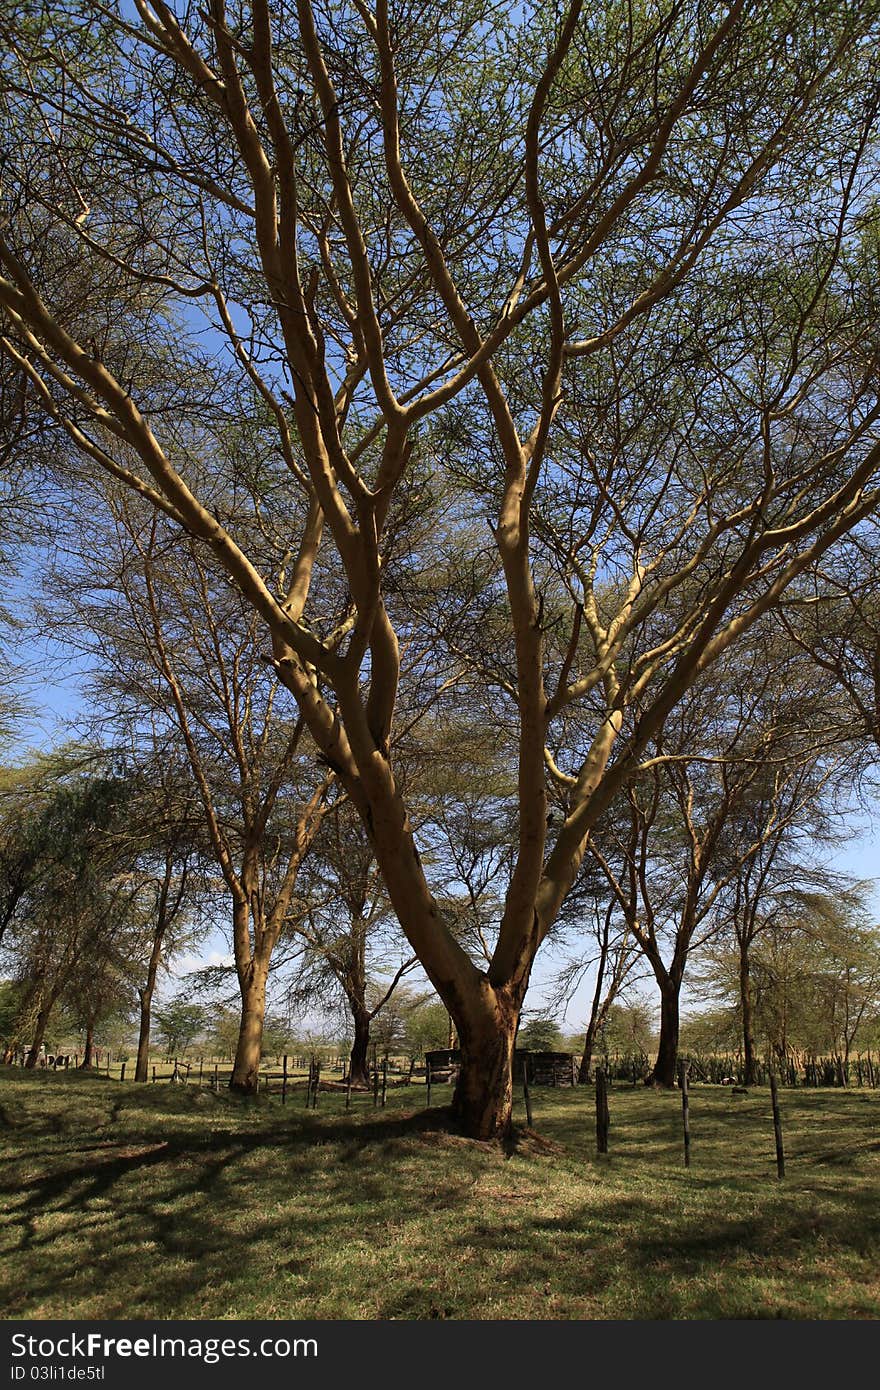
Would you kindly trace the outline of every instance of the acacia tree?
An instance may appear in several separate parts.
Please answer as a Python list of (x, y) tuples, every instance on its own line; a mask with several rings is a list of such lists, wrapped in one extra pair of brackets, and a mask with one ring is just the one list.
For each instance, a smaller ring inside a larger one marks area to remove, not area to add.
[[(353, 1028), (348, 1071), (353, 1085), (365, 1087), (369, 1085), (369, 1054), (372, 1026), (387, 1007), (401, 981), (416, 963), (416, 958), (401, 948), (400, 933), (375, 870), (372, 846), (352, 807), (342, 804), (326, 815), (316, 836), (284, 929), (296, 944), (297, 968), (286, 997), (293, 1013), (319, 1006), (331, 1009), (339, 992), (344, 998)], [(389, 959), (393, 962), (387, 979)]]
[[(684, 691), (877, 502), (873, 323), (854, 287), (851, 249), (872, 213), (864, 192), (877, 167), (876, 0), (836, 5), (790, 0), (752, 11), (743, 0), (546, 8), (448, 0), (426, 13), (405, 3), (209, 2), (206, 8), (135, 0), (135, 10), (82, 0), (50, 12), (24, 0), (5, 23), (3, 123), (9, 135), (0, 257), (1, 342), (37, 402), (83, 457), (123, 481), (212, 553), (270, 633), (276, 672), (367, 827), (390, 899), (412, 947), (455, 1021), (463, 1054), (455, 1107), (468, 1134), (496, 1136), (510, 1127), (512, 1045), (534, 958), (576, 878), (596, 822), (628, 781)], [(420, 460), (459, 486), (461, 519), (487, 519), (485, 570), (496, 595), (490, 647), (474, 671), (495, 684), (517, 746), (516, 846), (491, 963), (476, 965), (449, 928), (416, 845), (391, 743), (409, 611), (386, 544), (389, 522)], [(178, 306), (170, 376), (186, 397), (199, 324), (226, 338), (226, 377), (245, 382), (273, 425), (288, 487), (272, 501), (287, 522), (291, 563), (280, 589), (190, 457), (169, 390), (139, 378), (138, 343)], [(71, 262), (111, 285), (119, 313), (95, 336), (96, 304), (69, 292)], [(313, 586), (318, 553), (350, 595), (350, 622), (328, 624)], [(563, 788), (563, 818), (548, 828), (549, 783)], [(571, 742), (568, 716), (582, 704), (588, 711)]]
[[(730, 663), (719, 662), (709, 679), (695, 685), (671, 715), (640, 780), (630, 785), (616, 836), (611, 819), (591, 841), (591, 852), (602, 868), (631, 935), (650, 965), (660, 993), (660, 1028), (656, 1060), (648, 1081), (669, 1087), (675, 1084), (680, 1024), (680, 995), (690, 955), (718, 937), (726, 925), (728, 907), (751, 888), (756, 912), (766, 883), (754, 866), (767, 868), (783, 844), (792, 842), (808, 817), (819, 821), (829, 778), (842, 773), (839, 716), (810, 680), (807, 664), (769, 645), (766, 632), (756, 631), (750, 646), (739, 650), (735, 686)], [(748, 1000), (748, 951), (742, 951), (744, 1000)]]
[(192, 931), (192, 912), (199, 895), (204, 892), (204, 876), (199, 873), (203, 835), (191, 784), (176, 749), (161, 745), (152, 749), (140, 770), (141, 793), (137, 829), (141, 846), (136, 869), (144, 926), (144, 948), (141, 952), (141, 973), (136, 985), (139, 1017), (138, 1040), (134, 1081), (148, 1081), (152, 1008), (159, 972)]
[(3, 947), (8, 951), (21, 987), (15, 1029), (7, 1044), (11, 1051), (28, 1040), (27, 1066), (35, 1066), (51, 1015), (84, 961), (110, 949), (120, 936), (129, 934), (134, 890), (129, 872), (132, 858), (131, 841), (121, 832), (130, 810), (134, 785), (93, 752), (70, 749), (45, 756), (7, 776), (3, 791), (2, 888), (0, 914), (6, 933)]
[[(114, 524), (93, 526), (90, 548), (81, 532), (77, 574), (67, 579), (67, 605), (75, 616), (79, 642), (97, 661), (90, 688), (105, 720), (142, 738), (145, 725), (172, 745), (174, 761), (185, 763), (189, 801), (181, 802), (182, 784), (168, 785), (167, 769), (156, 771), (150, 795), (156, 844), (168, 849), (157, 876), (155, 929), (145, 985), (141, 988), (142, 1024), (146, 1022), (165, 934), (184, 904), (187, 882), (179, 857), (184, 827), (221, 875), (231, 903), (233, 952), (241, 999), (240, 1036), (229, 1086), (236, 1091), (257, 1089), (268, 978), (273, 954), (283, 930), (300, 868), (325, 811), (334, 776), (303, 755), (304, 725), (277, 704), (278, 683), (262, 652), (252, 612), (204, 556), (168, 539), (154, 517), (119, 496), (107, 498)], [(148, 1036), (142, 1026), (139, 1065), (146, 1078)], [(107, 574), (112, 568), (115, 583), (108, 593)]]
[[(876, 1009), (880, 987), (877, 928), (871, 926), (866, 910), (866, 884), (850, 882), (822, 883), (821, 871), (805, 886), (779, 882), (768, 906), (768, 921), (755, 933), (750, 952), (753, 1041), (762, 1040), (770, 1053), (784, 1064), (797, 1052), (814, 1059), (833, 1056), (840, 1085), (848, 1084), (849, 1058), (859, 1032)], [(740, 1008), (739, 953), (721, 954), (707, 964), (707, 978), (717, 997)]]
[(620, 912), (620, 905), (614, 893), (607, 891), (604, 895), (596, 894), (593, 929), (597, 950), (596, 954), (585, 959), (581, 956), (570, 959), (557, 974), (551, 1008), (569, 1004), (574, 993), (592, 970), (593, 979), (589, 1013), (585, 1027), (578, 1074), (578, 1083), (585, 1084), (590, 1081), (594, 1048), (612, 1009), (634, 981), (635, 968), (643, 958), (637, 943), (631, 934), (626, 914)]

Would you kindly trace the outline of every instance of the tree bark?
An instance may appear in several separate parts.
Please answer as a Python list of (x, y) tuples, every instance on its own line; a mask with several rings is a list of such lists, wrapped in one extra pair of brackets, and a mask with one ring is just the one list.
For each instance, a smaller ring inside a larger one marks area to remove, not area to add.
[(744, 1071), (744, 1084), (748, 1086), (756, 1085), (756, 1063), (754, 1039), (754, 1021), (749, 962), (747, 950), (743, 948), (740, 961), (740, 997)]
[(32, 1041), (25, 1063), (25, 1069), (34, 1069), (37, 1063), (47, 1027), (54, 998), (39, 1011)]
[(151, 1008), (164, 934), (164, 922), (154, 936), (148, 967), (146, 984), (139, 989), (140, 1011), (140, 1023), (136, 1067), (134, 1081), (143, 1083), (148, 1080), (151, 1021)]
[(144, 1082), (148, 1081), (150, 1032), (151, 1028), (151, 1006), (153, 994), (152, 986), (139, 989), (140, 1013), (139, 1036), (138, 1042), (136, 1066), (134, 1077), (135, 1082)]
[(368, 1063), (368, 1053), (370, 1038), (370, 1018), (366, 1010), (352, 1007), (354, 1026), (354, 1038), (349, 1061), (351, 1084), (356, 1087), (369, 1087)]
[(268, 961), (256, 955), (251, 962), (241, 986), (242, 1000), (241, 1021), (236, 1051), (229, 1086), (232, 1091), (254, 1095), (258, 1091), (266, 997), (266, 988), (268, 973)]
[(583, 1053), (578, 1074), (578, 1084), (589, 1084), (593, 1049), (598, 1029), (606, 1016), (611, 1002), (610, 993), (602, 1005), (601, 997), (608, 955), (610, 917), (606, 917), (602, 940), (589, 1021), (585, 1032)]
[(453, 1100), (453, 1116), (462, 1132), (469, 1137), (481, 1140), (506, 1139), (512, 1131), (513, 1057), (519, 1008), (501, 989), (495, 990), (486, 982), (478, 1007), (468, 1007), (454, 1012), (461, 1054), (461, 1063)]
[(83, 1058), (81, 1064), (81, 1069), (91, 1069), (93, 1065), (94, 1041), (94, 1023), (89, 1019), (86, 1028), (85, 1041)]
[(669, 1088), (673, 1088), (676, 1083), (676, 1072), (679, 1044), (679, 1031), (680, 1027), (679, 1006), (680, 982), (669, 979), (661, 985), (661, 1008), (660, 1031), (657, 1056), (654, 1067), (647, 1080), (647, 1084)]

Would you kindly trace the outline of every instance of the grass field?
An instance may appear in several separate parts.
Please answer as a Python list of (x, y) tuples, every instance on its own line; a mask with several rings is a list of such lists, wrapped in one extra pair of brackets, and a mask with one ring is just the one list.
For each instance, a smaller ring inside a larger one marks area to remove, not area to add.
[(777, 1181), (769, 1092), (691, 1086), (691, 1168), (682, 1167), (680, 1096), (627, 1087), (612, 1089), (610, 1153), (595, 1155), (593, 1088), (534, 1090), (534, 1125), (511, 1154), (443, 1132), (443, 1111), (423, 1112), (424, 1086), (390, 1090), (386, 1110), (361, 1095), (346, 1116), (341, 1095), (322, 1094), (317, 1112), (304, 1110), (304, 1094), (245, 1101), (189, 1086), (137, 1086), (98, 1077), (3, 1070), (0, 1074), (0, 1303), (7, 1318), (631, 1319), (762, 1318), (860, 1319), (880, 1317), (880, 1091), (785, 1091), (781, 1097), (788, 1174)]

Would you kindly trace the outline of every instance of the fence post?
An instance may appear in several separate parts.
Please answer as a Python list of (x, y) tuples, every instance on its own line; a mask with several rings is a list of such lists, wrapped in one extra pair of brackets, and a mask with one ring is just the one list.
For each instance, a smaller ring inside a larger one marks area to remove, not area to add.
[(203, 1081), (203, 1064), (204, 1060), (203, 1057), (200, 1057), (199, 1062), (199, 1087), (201, 1088)]
[(607, 1085), (605, 1069), (597, 1066), (595, 1081), (597, 1153), (603, 1154), (608, 1152), (608, 1135), (610, 1120), (607, 1093)]
[(381, 1107), (385, 1108), (386, 1104), (387, 1082), (388, 1060), (387, 1056), (383, 1059), (382, 1076), (381, 1101)]
[(431, 1087), (432, 1083), (431, 1070), (431, 1065), (430, 1061), (426, 1059), (426, 1105), (429, 1109), (431, 1105)]
[(288, 1079), (288, 1055), (284, 1053), (283, 1058), (282, 1090), (281, 1095), (282, 1104), (286, 1104)]
[(156, 1068), (155, 1064), (152, 1064), (152, 1082), (155, 1083), (156, 1081)]
[(350, 1110), (351, 1104), (352, 1078), (351, 1060), (349, 1059), (346, 1081), (345, 1107), (346, 1111)]
[(213, 1081), (214, 1089), (215, 1093), (219, 1093), (219, 1070), (218, 1063), (215, 1062)]
[(777, 1175), (780, 1180), (785, 1176), (784, 1156), (781, 1121), (778, 1100), (776, 1072), (771, 1068), (769, 1078), (775, 1138), (777, 1169)]
[(378, 1107), (379, 1089), (379, 1071), (374, 1055), (373, 1074), (373, 1100), (374, 1108)]
[(533, 1127), (533, 1122), (529, 1081), (529, 1068), (530, 1058), (527, 1052), (523, 1059), (523, 1093), (526, 1113), (527, 1125), (530, 1129)]
[(121, 1065), (120, 1076), (120, 1082), (124, 1082), (125, 1078), (126, 1067), (126, 1063), (124, 1060)]
[(315, 1065), (314, 1080), (312, 1098), (312, 1108), (317, 1109), (318, 1094), (320, 1078), (320, 1072), (321, 1068), (320, 1061), (316, 1061)]
[(687, 1065), (683, 1060), (680, 1065), (684, 1146), (684, 1167), (690, 1167), (690, 1161), (689, 1103), (688, 1076)]

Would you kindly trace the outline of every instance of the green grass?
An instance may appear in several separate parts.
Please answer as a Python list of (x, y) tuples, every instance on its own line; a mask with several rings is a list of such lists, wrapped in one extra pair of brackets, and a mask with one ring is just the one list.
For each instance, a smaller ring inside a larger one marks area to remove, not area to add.
[(341, 1095), (321, 1095), (317, 1113), (304, 1110), (304, 1092), (295, 1090), (284, 1108), (275, 1098), (247, 1102), (190, 1087), (137, 1086), (108, 1079), (3, 1070), (0, 1074), (0, 1304), (9, 1318), (512, 1319), (877, 1318), (880, 1308), (880, 1091), (783, 1091), (787, 1176), (777, 1181), (768, 1092), (691, 1087), (692, 1167), (682, 1167), (680, 1096), (619, 1086), (611, 1091), (611, 1153), (596, 1156), (592, 1088), (533, 1091), (535, 1127), (510, 1154), (444, 1132), (441, 1112), (419, 1112), (425, 1087), (392, 1089), (384, 1112), (362, 1095), (346, 1116)]

